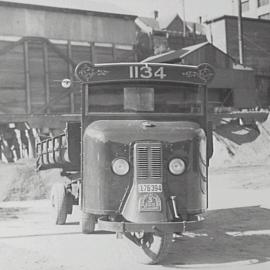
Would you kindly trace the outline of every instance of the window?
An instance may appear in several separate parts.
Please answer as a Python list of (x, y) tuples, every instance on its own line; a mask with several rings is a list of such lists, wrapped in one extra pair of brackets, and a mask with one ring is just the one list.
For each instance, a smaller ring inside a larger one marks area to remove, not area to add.
[(181, 84), (177, 85), (156, 85), (158, 84), (142, 85), (120, 84), (114, 85), (110, 84), (110, 85), (91, 86), (89, 90), (88, 107), (88, 113), (102, 112), (104, 113), (108, 112), (123, 113), (138, 113), (142, 112), (147, 113), (183, 113), (202, 114), (203, 112), (202, 108), (203, 104), (203, 92), (201, 88), (195, 85), (194, 86)]
[(260, 19), (270, 20), (270, 13), (265, 13), (267, 14), (263, 14), (259, 16), (259, 20)]
[(241, 2), (242, 8), (242, 12), (245, 12), (249, 10), (249, 0), (245, 0)]
[(258, 0), (258, 7), (259, 7), (269, 4), (270, 2), (269, 0)]

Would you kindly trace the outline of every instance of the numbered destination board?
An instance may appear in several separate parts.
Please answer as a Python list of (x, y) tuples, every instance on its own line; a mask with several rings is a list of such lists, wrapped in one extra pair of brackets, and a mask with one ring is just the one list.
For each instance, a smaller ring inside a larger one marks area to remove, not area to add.
[(169, 64), (138, 63), (102, 64), (93, 65), (89, 62), (82, 62), (75, 68), (75, 74), (82, 83), (87, 83), (91, 84), (111, 82), (153, 81), (174, 82), (179, 82), (195, 84), (207, 84), (214, 78), (214, 70), (209, 64), (202, 64), (198, 66), (175, 65)]

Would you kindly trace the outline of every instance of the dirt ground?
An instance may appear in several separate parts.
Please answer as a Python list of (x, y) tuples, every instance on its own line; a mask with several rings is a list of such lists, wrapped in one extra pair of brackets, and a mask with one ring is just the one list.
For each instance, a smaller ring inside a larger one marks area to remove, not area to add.
[(163, 265), (148, 266), (139, 264), (127, 255), (127, 251), (123, 249), (123, 240), (117, 240), (114, 234), (99, 232), (92, 235), (81, 235), (79, 221), (79, 212), (76, 208), (74, 215), (69, 217), (67, 225), (57, 226), (52, 223), (49, 201), (45, 200), (29, 201), (12, 201), (0, 203), (0, 269), (7, 270), (91, 270), (152, 269), (220, 269), (247, 269), (251, 270), (270, 269), (270, 166), (249, 166), (210, 170), (209, 182), (209, 210), (205, 216), (206, 220), (203, 228), (195, 232), (188, 232), (183, 236), (176, 238), (168, 257)]

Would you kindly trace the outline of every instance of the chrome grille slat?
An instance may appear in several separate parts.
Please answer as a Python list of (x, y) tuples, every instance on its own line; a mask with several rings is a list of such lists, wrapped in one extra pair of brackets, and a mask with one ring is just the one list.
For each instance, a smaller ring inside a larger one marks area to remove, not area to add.
[(134, 160), (135, 176), (140, 179), (155, 178), (161, 178), (162, 176), (163, 161), (162, 154), (162, 147), (161, 143), (151, 142), (140, 142), (135, 144), (134, 149)]

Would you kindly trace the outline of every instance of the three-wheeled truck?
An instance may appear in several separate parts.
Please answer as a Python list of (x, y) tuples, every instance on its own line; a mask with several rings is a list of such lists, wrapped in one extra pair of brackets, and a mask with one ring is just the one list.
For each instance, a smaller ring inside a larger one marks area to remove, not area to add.
[(37, 165), (40, 170), (55, 167), (61, 167), (64, 175), (71, 179), (65, 184), (55, 184), (52, 189), (52, 203), (56, 212), (56, 224), (65, 224), (67, 215), (72, 213), (72, 206), (79, 203), (82, 213), (81, 225), (83, 233), (93, 233), (96, 226), (102, 230), (115, 232), (119, 236), (125, 236), (149, 263), (160, 263), (167, 254), (174, 235), (198, 228), (203, 220), (202, 214), (206, 211), (208, 198), (208, 166), (212, 151), (212, 135), (211, 124), (207, 118), (207, 84), (214, 76), (214, 70), (207, 63), (197, 66), (145, 63), (92, 64), (88, 62), (82, 62), (76, 67), (75, 74), (81, 83), (82, 97), (82, 115), (80, 123), (68, 123), (64, 134), (41, 142), (37, 145), (38, 153)]

